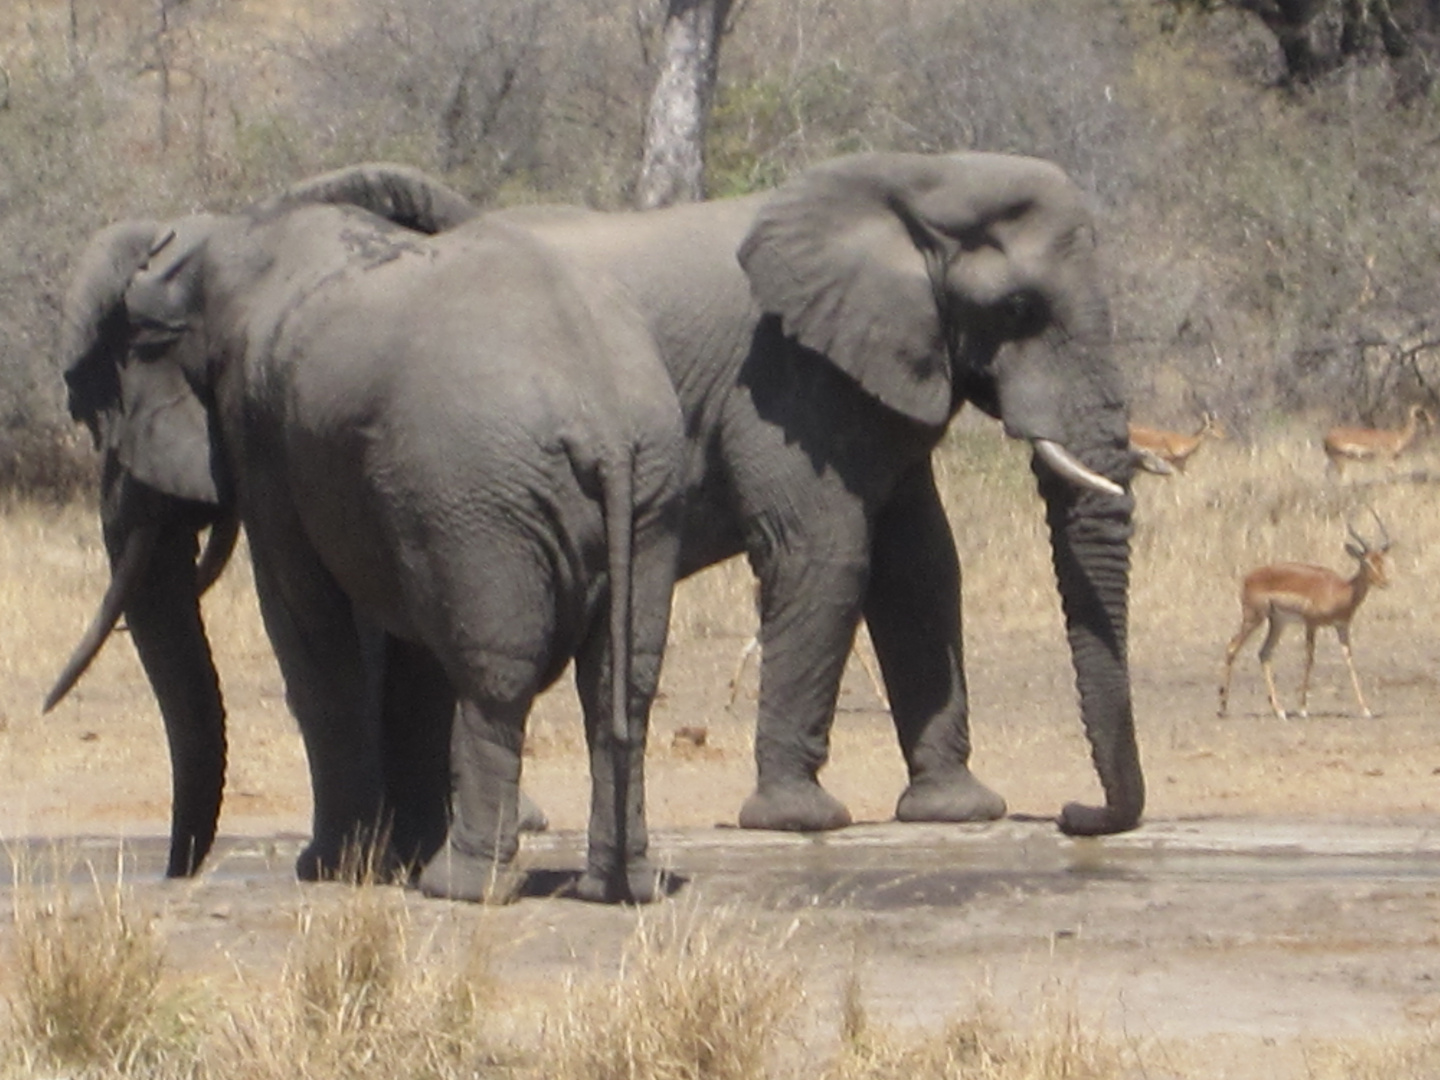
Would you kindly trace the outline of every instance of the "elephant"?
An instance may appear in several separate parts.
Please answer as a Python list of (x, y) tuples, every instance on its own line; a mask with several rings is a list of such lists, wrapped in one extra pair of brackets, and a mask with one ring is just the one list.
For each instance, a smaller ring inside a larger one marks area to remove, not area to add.
[(1083, 721), (1105, 798), (1103, 807), (1068, 802), (1056, 820), (1067, 835), (1095, 835), (1131, 830), (1143, 813), (1144, 785), (1136, 742), (1127, 659), (1127, 601), (1133, 506), (1126, 403), (1095, 248), (1094, 221), (1082, 193), (1058, 165), (1038, 159), (989, 153), (863, 153), (819, 163), (772, 192), (646, 211), (612, 212), (543, 205), (491, 211), (459, 231), (497, 220), (519, 225), (551, 244), (585, 273), (615, 278), (647, 320), (680, 401), (688, 441), (680, 577), (744, 552), (761, 584), (762, 673), (755, 743), (757, 785), (739, 810), (741, 827), (803, 831), (836, 829), (852, 821), (848, 809), (820, 785), (841, 676), (860, 618), (865, 618), (881, 668), (909, 781), (895, 808), (901, 821), (984, 821), (1004, 816), (1005, 801), (971, 773), (967, 691), (962, 653), (959, 561), (930, 460), (950, 421), (967, 401), (1002, 422), (1007, 435), (1032, 443), (1032, 469), (1044, 502)]
[[(303, 880), (338, 875), (355, 846), (377, 848), (386, 866), (423, 861), (417, 884), (428, 895), (470, 900), (509, 898), (524, 880), (514, 868), (522, 736), (531, 701), (573, 661), (592, 767), (592, 810), (586, 867), (575, 888), (582, 899), (645, 902), (656, 896), (644, 813), (643, 756), (677, 566), (684, 439), (677, 401), (644, 320), (609, 280), (575, 270), (534, 234), (497, 221), (441, 232), (473, 212), (466, 202), (416, 171), (365, 165), (320, 177), (232, 214), (198, 214), (164, 224), (127, 221), (98, 232), (80, 261), (66, 302), (63, 341), (70, 409), (102, 450), (102, 516), (113, 576), (100, 612), (50, 697), (64, 695), (123, 613), (166, 720), (176, 786), (169, 873), (193, 873), (212, 843), (224, 774), (224, 712), (197, 599), (242, 524), (249, 543), (261, 611), (306, 748), (314, 799), (313, 836), (296, 864)], [(208, 526), (212, 537), (197, 566), (198, 533)]]

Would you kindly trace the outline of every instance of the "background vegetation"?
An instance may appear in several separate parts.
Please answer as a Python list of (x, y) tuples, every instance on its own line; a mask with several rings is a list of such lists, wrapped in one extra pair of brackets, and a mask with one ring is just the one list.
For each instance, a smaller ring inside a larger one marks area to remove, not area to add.
[[(1409, 399), (1434, 399), (1440, 376), (1435, 280), (1440, 258), (1440, 102), (1433, 80), (1440, 6), (1433, 0), (925, 0), (747, 0), (732, 11), (708, 142), (709, 189), (718, 196), (772, 185), (804, 164), (852, 149), (982, 149), (1031, 153), (1059, 160), (1092, 194), (1104, 226), (1121, 357), (1131, 377), (1135, 414), (1173, 424), (1212, 408), (1244, 442), (1281, 413), (1388, 423)], [(575, 200), (608, 207), (630, 202), (664, 4), (656, 0), (323, 0), (14, 0), (0, 9), (0, 480), (0, 487), (63, 494), (89, 470), (64, 413), (53, 353), (67, 266), (91, 231), (116, 218), (235, 206), (300, 176), (364, 158), (401, 159), (437, 172), (481, 201)], [(1405, 33), (1398, 57), (1386, 25)]]

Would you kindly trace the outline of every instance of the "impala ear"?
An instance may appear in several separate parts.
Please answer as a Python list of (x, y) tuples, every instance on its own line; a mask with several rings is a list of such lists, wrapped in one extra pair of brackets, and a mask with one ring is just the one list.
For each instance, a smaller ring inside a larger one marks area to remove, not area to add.
[(948, 419), (952, 406), (951, 370), (943, 325), (927, 257), (936, 257), (934, 239), (907, 208), (914, 168), (896, 168), (897, 161), (914, 166), (913, 156), (864, 155), (811, 169), (775, 194), (762, 208), (737, 254), (761, 309), (780, 315), (784, 331), (802, 345), (827, 357), (881, 402), (921, 422), (938, 426)]

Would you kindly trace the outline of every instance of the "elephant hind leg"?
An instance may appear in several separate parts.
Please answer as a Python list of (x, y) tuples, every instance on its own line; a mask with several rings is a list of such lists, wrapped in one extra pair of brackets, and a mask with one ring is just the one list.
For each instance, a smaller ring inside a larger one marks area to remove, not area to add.
[(428, 861), (420, 875), (419, 888), (427, 896), (474, 902), (503, 903), (516, 897), (525, 876), (511, 866), (518, 849), (521, 758), (524, 725), (534, 694), (503, 702), (463, 698), (456, 714), (451, 744), (454, 812), (444, 846)]
[(597, 634), (576, 656), (576, 682), (584, 713), (592, 783), (586, 867), (575, 891), (581, 899), (596, 902), (650, 903), (658, 897), (658, 874), (648, 858), (648, 835), (644, 803), (644, 762), (648, 716), (658, 681), (661, 654), (654, 648), (646, 650), (639, 634), (632, 654), (627, 743), (617, 739), (611, 717), (611, 680), (608, 636)]

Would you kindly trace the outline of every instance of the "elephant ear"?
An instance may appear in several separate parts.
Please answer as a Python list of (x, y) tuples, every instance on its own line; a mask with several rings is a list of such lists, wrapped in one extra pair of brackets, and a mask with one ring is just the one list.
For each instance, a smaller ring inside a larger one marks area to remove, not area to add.
[(463, 195), (420, 170), (409, 166), (378, 162), (345, 167), (296, 183), (277, 196), (259, 205), (257, 213), (273, 212), (298, 203), (321, 203), (354, 205), (410, 229), (432, 235), (462, 224), (479, 214), (478, 208)]
[(120, 462), (135, 479), (159, 491), (178, 498), (218, 505), (221, 501), (220, 460), (212, 428), (213, 418), (196, 394), (180, 365), (169, 362), (132, 357), (120, 373), (124, 414), (116, 449)]
[(147, 265), (133, 276), (125, 295), (132, 344), (119, 373), (122, 419), (114, 448), (121, 463), (138, 481), (174, 497), (212, 504), (221, 503), (223, 483), (215, 420), (200, 393), (209, 396), (204, 355), (197, 357), (192, 372), (187, 353), (199, 347), (204, 334), (195, 329), (200, 316), (203, 243), (211, 226), (210, 219), (192, 219), (164, 236), (152, 251)]
[(785, 333), (803, 345), (826, 356), (881, 402), (923, 423), (938, 425), (948, 420), (952, 402), (950, 365), (945, 332), (927, 259), (939, 256), (932, 238), (905, 208), (915, 163), (908, 155), (903, 175), (896, 171), (894, 157), (866, 155), (816, 166), (777, 192), (763, 207), (737, 254), (761, 309), (780, 316)]
[(118, 372), (128, 346), (129, 329), (124, 306), (124, 294), (135, 272), (145, 264), (161, 227), (153, 221), (126, 221), (103, 228), (92, 237), (72, 270), (70, 286), (63, 302), (60, 348), (68, 394), (68, 405), (72, 418), (87, 425), (99, 449), (107, 445), (120, 409)]
[(1016, 291), (1034, 285), (1015, 250), (1049, 225), (1024, 226), (1057, 199), (1071, 196), (1068, 181), (1056, 166), (1034, 159), (992, 154), (867, 154), (838, 159), (808, 170), (765, 203), (738, 253), (762, 309), (780, 315), (786, 334), (827, 357), (883, 403), (919, 421), (937, 425), (946, 422), (954, 409), (952, 350), (958, 345), (964, 308), (1001, 303)]

